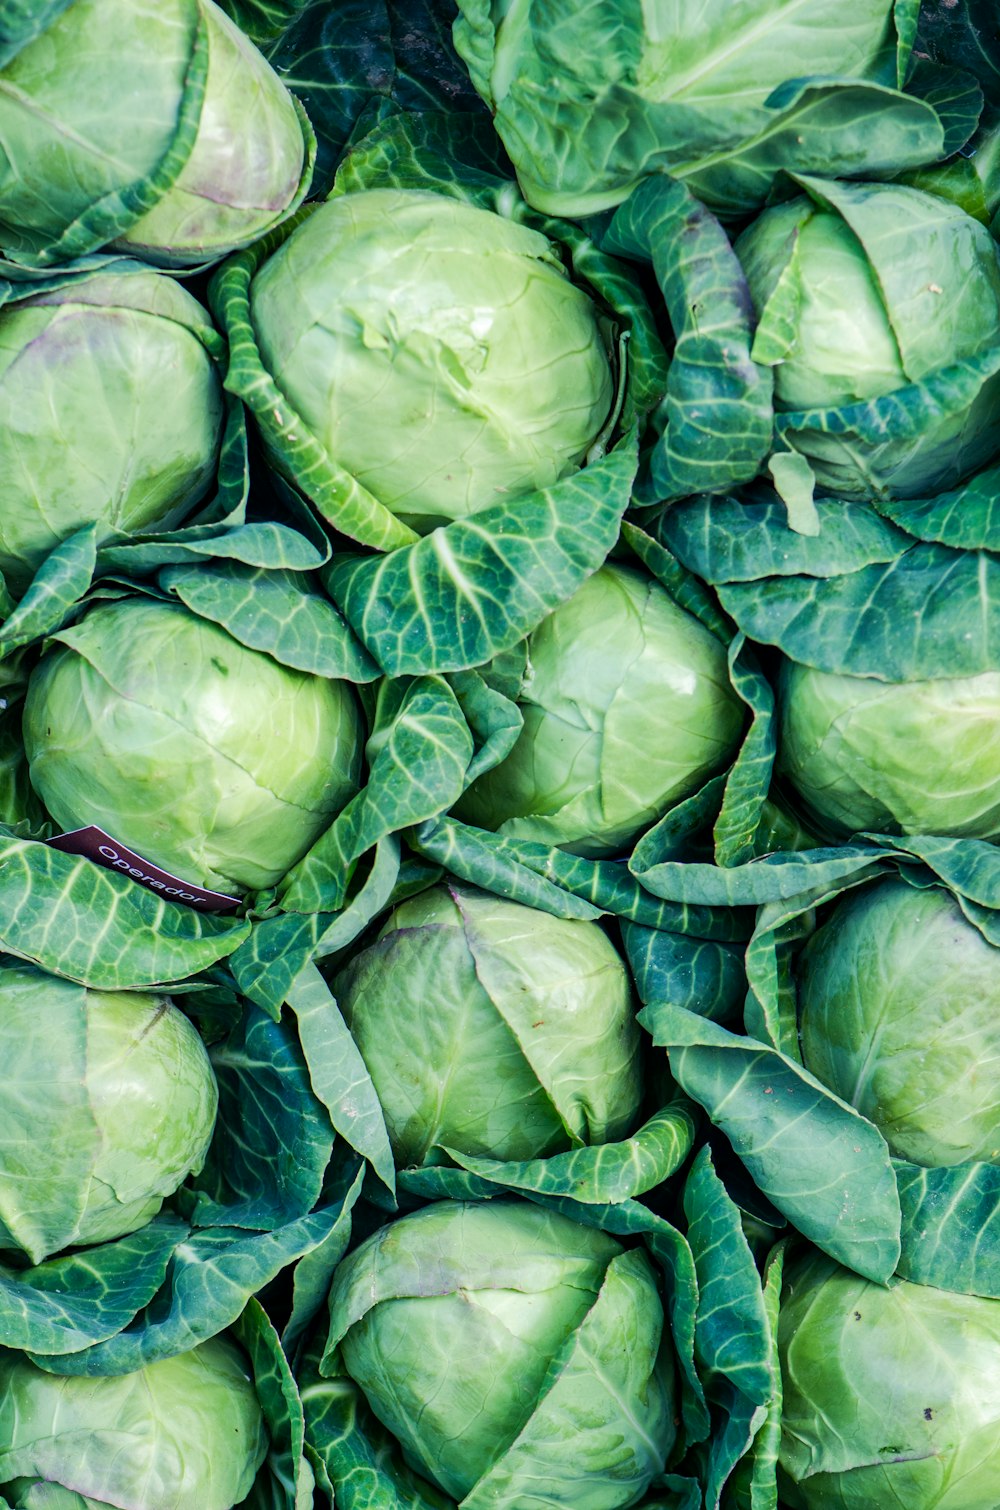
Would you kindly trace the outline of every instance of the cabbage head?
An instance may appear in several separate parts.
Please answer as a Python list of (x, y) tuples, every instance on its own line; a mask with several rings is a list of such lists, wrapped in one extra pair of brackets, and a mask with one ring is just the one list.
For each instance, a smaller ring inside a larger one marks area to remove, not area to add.
[(944, 1291), (895, 1279), (888, 1288), (863, 1279), (814, 1253), (792, 1263), (787, 1270), (777, 1333), (784, 1399), (778, 1469), (782, 1500), (795, 1510), (872, 1510), (883, 1505), (918, 1510), (995, 1510), (1000, 1472), (1000, 1300)]
[(17, 1510), (217, 1510), (230, 1510), (248, 1494), (268, 1449), (268, 1439), (250, 1370), (242, 1351), (226, 1337), (216, 1337), (188, 1351), (121, 1376), (61, 1376), (44, 1372), (22, 1354), (6, 1350), (0, 1353), (0, 1491)]
[(800, 955), (797, 973), (802, 1055), (806, 1068), (878, 1127), (896, 1156), (924, 1166), (949, 1166), (973, 1161), (1000, 1162), (1000, 953), (966, 917), (948, 892), (940, 888), (915, 888), (902, 880), (885, 879), (840, 900)]
[(512, 1510), (547, 1504), (573, 1505), (574, 1510), (614, 1510), (636, 1504), (662, 1466), (674, 1442), (672, 1357), (664, 1337), (664, 1315), (653, 1269), (644, 1250), (623, 1248), (614, 1238), (535, 1205), (504, 1200), (479, 1204), (442, 1201), (382, 1228), (339, 1264), (330, 1294), (331, 1340), (374, 1413), (398, 1440), (408, 1461), (438, 1487), (468, 1507), (501, 1504)]
[[(996, 334), (1000, 320), (1000, 252), (986, 227), (951, 202), (903, 185), (839, 183), (804, 178), (810, 194), (764, 211), (736, 242), (759, 320), (751, 353), (755, 361), (773, 368), (776, 409), (796, 414), (784, 433), (788, 445), (807, 459), (821, 488), (845, 498), (924, 496), (957, 483), (996, 454), (1000, 399)], [(851, 407), (894, 394), (905, 421), (894, 436), (891, 416), (866, 439), (850, 419)], [(807, 426), (802, 418), (811, 412), (847, 411), (847, 419)]]
[(0, 1087), (0, 1247), (20, 1247), (35, 1263), (67, 1246), (105, 1242), (144, 1226), (188, 1175), (201, 1169), (213, 1131), (218, 1101), (215, 1077), (204, 1045), (192, 1022), (167, 998), (149, 993), (98, 991), (23, 966), (0, 970), (0, 1035), (6, 1068)]
[(260, 237), (294, 208), (308, 181), (307, 129), (287, 89), (245, 35), (211, 0), (158, 0), (155, 5), (126, 0), (70, 0), (41, 28), (27, 26), (23, 45), (8, 47), (0, 78), (0, 241), (9, 253), (24, 260), (64, 261), (111, 241), (163, 265), (184, 266), (210, 262)]
[(336, 995), (372, 1077), (398, 1165), (420, 1165), (441, 1148), (506, 1160), (530, 1159), (623, 1136), (633, 1126), (640, 1104), (639, 1040), (627, 968), (603, 931), (592, 922), (570, 920), (448, 882), (401, 903), (391, 913), (374, 943), (355, 957), (336, 980)]
[(48, 551), (85, 524), (97, 524), (99, 542), (117, 530), (127, 532), (173, 526), (204, 495), (214, 476), (223, 414), (221, 374), (216, 363), (223, 345), (205, 310), (176, 280), (124, 259), (102, 273), (64, 281), (61, 286), (8, 305), (0, 313), (0, 570), (13, 589), (22, 591)]
[(968, 677), (889, 682), (821, 670), (791, 661), (783, 664), (780, 680), (780, 727), (778, 768), (805, 802), (810, 813), (837, 836), (861, 831), (936, 834), (985, 839), (1000, 838), (1000, 796), (995, 775), (1000, 766), (1000, 673), (986, 672)]
[(602, 857), (627, 851), (636, 837), (676, 802), (690, 795), (734, 753), (743, 723), (743, 710), (729, 679), (725, 646), (673, 600), (654, 578), (627, 566), (605, 564), (528, 636), (518, 698), (524, 724), (513, 750), (500, 764), (477, 779), (454, 810), (463, 821), (510, 836), (549, 844), (585, 856)]
[[(659, 0), (602, 0), (583, 6), (576, 0), (459, 0), (453, 39), (477, 90), (489, 106), (528, 203), (550, 214), (579, 218), (615, 206), (648, 174), (662, 172), (688, 179), (703, 202), (713, 206), (718, 191), (727, 205), (728, 176), (712, 174), (711, 160), (773, 126), (775, 112), (765, 107), (768, 96), (791, 76), (873, 77), (896, 84), (895, 37), (892, 0), (853, 0), (849, 7), (789, 0), (703, 0), (695, 6)], [(758, 172), (757, 197), (746, 208), (767, 198), (768, 176)]]
[(144, 858), (186, 880), (220, 891), (256, 889), (276, 884), (354, 794), (360, 774), (361, 720), (350, 685), (294, 670), (240, 643), (217, 624), (198, 617), (179, 605), (134, 596), (94, 607), (79, 623), (60, 632), (32, 674), (25, 702), (23, 730), (32, 784), (57, 824), (68, 830), (95, 824)]
[(454, 198), (422, 190), (379, 188), (342, 195), (318, 207), (263, 265), (250, 286), (253, 329), (265, 368), (324, 451), (392, 512), (418, 531), (477, 512), (511, 494), (548, 486), (578, 466), (608, 420), (614, 394), (607, 347), (596, 307), (567, 275), (552, 243), (536, 230)]

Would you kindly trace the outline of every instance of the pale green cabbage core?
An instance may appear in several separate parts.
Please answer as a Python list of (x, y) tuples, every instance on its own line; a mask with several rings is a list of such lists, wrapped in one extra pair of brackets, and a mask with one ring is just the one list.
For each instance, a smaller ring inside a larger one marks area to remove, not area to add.
[(788, 661), (781, 673), (779, 768), (805, 801), (811, 812), (840, 834), (863, 831), (941, 834), (989, 839), (1000, 837), (1000, 794), (995, 777), (1000, 765), (1000, 673), (984, 673), (971, 677), (894, 683), (823, 671)]
[(98, 200), (146, 175), (166, 153), (174, 133), (197, 21), (195, 0), (74, 0), (37, 39), (22, 49), (0, 74), (0, 138), (5, 144), (0, 160), (0, 221), (5, 226), (54, 238)]
[(763, 212), (736, 243), (758, 316), (753, 358), (774, 367), (776, 400), (783, 409), (834, 408), (890, 392), (992, 345), (1000, 308), (1000, 266), (994, 244), (982, 225), (953, 204), (905, 186), (829, 184), (829, 204), (801, 198)]
[(327, 453), (391, 510), (420, 530), (479, 511), (513, 494), (551, 485), (579, 465), (607, 419), (614, 395), (608, 357), (594, 305), (568, 278), (549, 240), (523, 225), (449, 197), (419, 190), (372, 189), (339, 197), (319, 207), (266, 263), (251, 284), (252, 320), (265, 367)]
[(146, 993), (95, 991), (26, 966), (0, 971), (0, 1037), (8, 1070), (0, 1088), (0, 1246), (20, 1246), (36, 1263), (66, 1246), (109, 1241), (143, 1226), (190, 1173), (201, 1169), (213, 1131), (218, 1100), (215, 1078), (204, 1044), (190, 1020), (166, 998)]
[(478, 1204), (441, 1202), (383, 1228), (339, 1265), (331, 1294), (331, 1341), (340, 1340), (344, 1363), (364, 1392), (373, 1411), (397, 1437), (409, 1461), (447, 1493), (471, 1504), (561, 1504), (592, 1510), (617, 1510), (637, 1502), (662, 1466), (673, 1439), (670, 1367), (659, 1351), (664, 1316), (651, 1265), (643, 1251), (626, 1252), (608, 1235), (526, 1203), (503, 1201)]
[(896, 1280), (889, 1289), (864, 1280), (819, 1255), (795, 1262), (787, 1276), (777, 1331), (783, 1394), (780, 1464), (783, 1501), (796, 1510), (868, 1510), (889, 1505), (910, 1510), (994, 1510), (1000, 1473), (1000, 1301), (947, 1292)]
[(374, 944), (355, 958), (337, 980), (336, 994), (377, 1090), (397, 1164), (422, 1164), (436, 1147), (507, 1160), (529, 1159), (622, 1136), (634, 1124), (641, 1098), (638, 1032), (625, 964), (601, 929), (589, 922), (560, 919), (530, 907), (451, 884), (434, 888), (394, 909)]
[(120, 239), (153, 259), (196, 263), (253, 240), (279, 219), (297, 194), (306, 155), (302, 131), (291, 97), (267, 62), (211, 0), (75, 0), (0, 73), (0, 140), (0, 224), (39, 243), (56, 238), (96, 204), (150, 178), (170, 148), (177, 130), (199, 21), (207, 28), (208, 79), (193, 149), (176, 182)]
[(0, 570), (15, 590), (22, 590), (50, 550), (85, 524), (97, 524), (99, 543), (113, 532), (171, 527), (202, 497), (213, 479), (223, 414), (221, 376), (201, 338), (211, 327), (206, 311), (175, 280), (133, 264), (133, 271), (97, 275), (0, 312)]
[[(781, 408), (792, 410), (840, 406), (893, 391), (908, 381), (891, 321), (872, 267), (858, 238), (838, 214), (812, 209), (808, 200), (798, 199), (763, 214), (736, 244), (762, 322), (786, 317), (785, 300), (794, 301), (792, 333), (783, 332), (788, 349), (774, 366), (775, 397)], [(795, 237), (792, 263), (781, 272), (786, 281), (773, 288), (790, 237)], [(777, 311), (768, 301), (773, 298), (782, 307)], [(793, 291), (785, 286), (794, 279)]]
[(66, 830), (94, 823), (141, 856), (182, 878), (220, 891), (275, 885), (355, 792), (360, 770), (361, 721), (350, 686), (295, 670), (241, 644), (224, 630), (176, 605), (133, 597), (97, 607), (59, 639), (31, 676), (22, 725), (32, 784), (56, 821)]
[(119, 239), (121, 244), (147, 256), (169, 255), (171, 260), (197, 261), (215, 257), (256, 240), (281, 219), (297, 194), (306, 162), (303, 130), (288, 90), (242, 31), (210, 0), (199, 0), (202, 17), (208, 26), (209, 56), (205, 97), (192, 153), (169, 191)]
[[(818, 485), (841, 497), (926, 496), (958, 483), (994, 455), (1000, 408), (1000, 378), (996, 371), (996, 334), (1000, 320), (1000, 254), (985, 226), (943, 198), (899, 184), (870, 184), (807, 178), (809, 196), (765, 210), (736, 242), (758, 318), (751, 357), (774, 372), (776, 408), (789, 414), (781, 442), (807, 458)], [(893, 402), (875, 411), (870, 406), (891, 395)]]
[[(13, 1481), (19, 1495), (30, 1495), (35, 1479), (52, 1483), (100, 1507), (130, 1510), (230, 1510), (249, 1493), (269, 1443), (246, 1357), (230, 1340), (218, 1336), (185, 1353), (151, 1364), (138, 1372), (115, 1377), (57, 1376), (42, 1371), (18, 1352), (0, 1354), (0, 1493)], [(71, 1500), (23, 1499), (23, 1504), (43, 1510), (77, 1509)]]
[(619, 853), (674, 803), (692, 793), (733, 754), (743, 723), (742, 707), (729, 680), (725, 646), (674, 601), (655, 580), (631, 568), (613, 564), (603, 567), (534, 630), (527, 643), (527, 666), (518, 699), (525, 724), (512, 751), (500, 764), (477, 779), (455, 809), (464, 821), (508, 835), (555, 845), (577, 854), (600, 857)]
[(925, 1166), (949, 1166), (973, 1161), (1000, 1162), (1000, 956), (945, 891), (916, 889), (902, 881), (885, 880), (842, 901), (805, 948), (798, 970), (801, 1043), (805, 1067), (877, 1126), (897, 1156)]

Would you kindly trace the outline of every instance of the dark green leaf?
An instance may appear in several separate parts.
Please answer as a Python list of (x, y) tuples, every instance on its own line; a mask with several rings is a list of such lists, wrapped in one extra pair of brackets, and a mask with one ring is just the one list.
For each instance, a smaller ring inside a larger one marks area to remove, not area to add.
[(895, 1160), (894, 1165), (903, 1213), (902, 1250), (897, 1271), (903, 1278), (940, 1289), (1000, 1299), (1000, 1168), (982, 1162), (946, 1168), (925, 1168)]
[(408, 836), (408, 843), (418, 854), (435, 861), (456, 877), (508, 898), (548, 911), (557, 916), (595, 921), (600, 915), (600, 909), (545, 879), (510, 855), (507, 846), (495, 836), (445, 818), (423, 824)]
[(320, 1484), (335, 1501), (339, 1510), (455, 1510), (455, 1504), (402, 1462), (392, 1438), (368, 1409), (363, 1396), (351, 1380), (343, 1376), (321, 1379), (312, 1360), (302, 1372), (302, 1403), (305, 1414), (308, 1451)]
[(719, 1387), (720, 1427), (708, 1444), (705, 1478), (705, 1504), (712, 1510), (718, 1510), (725, 1485), (735, 1468), (750, 1450), (767, 1417), (767, 1406), (756, 1405), (737, 1387), (724, 1380)]
[[(757, 927), (746, 951), (746, 971), (750, 992), (746, 1006), (746, 1024), (748, 1032), (771, 1045), (798, 1063), (802, 1062), (798, 1033), (797, 998), (792, 951), (813, 929), (813, 908), (834, 895), (843, 895), (854, 883), (850, 880), (845, 887), (818, 888), (799, 897), (791, 904), (767, 904), (759, 910)], [(801, 909), (796, 917), (788, 917), (796, 909)]]
[(943, 157), (951, 148), (949, 134), (958, 134), (964, 121), (967, 136), (975, 127), (968, 90), (960, 100), (941, 90), (938, 101), (948, 108), (949, 135), (933, 104), (864, 79), (803, 79), (799, 76), (776, 88), (766, 101), (771, 117), (755, 135), (714, 156), (707, 167), (697, 166), (682, 175), (692, 191), (707, 200), (726, 219), (742, 219), (748, 210), (765, 205), (778, 172), (814, 173), (819, 176), (872, 178)]
[(315, 966), (309, 965), (298, 976), (287, 998), (295, 1017), (314, 1092), (329, 1112), (334, 1128), (354, 1150), (370, 1163), (390, 1192), (395, 1189), (395, 1170), (385, 1122), (371, 1078), (327, 984)]
[(815, 505), (821, 526), (818, 535), (806, 536), (788, 527), (784, 503), (769, 490), (756, 491), (749, 498), (700, 496), (675, 505), (660, 515), (654, 533), (693, 572), (712, 584), (748, 583), (771, 577), (838, 577), (878, 563), (892, 563), (908, 549), (912, 541), (885, 521), (868, 505), (844, 500), (818, 499)]
[(981, 840), (953, 839), (942, 836), (908, 836), (893, 838), (881, 837), (881, 842), (896, 849), (903, 858), (911, 854), (921, 860), (955, 892), (977, 904), (995, 911), (1000, 911), (1000, 848)]
[(4, 656), (61, 628), (80, 599), (90, 586), (95, 570), (97, 528), (92, 525), (78, 531), (59, 544), (49, 555), (40, 567), (20, 603), (0, 629), (0, 656)]
[(276, 1332), (260, 1303), (252, 1297), (233, 1327), (233, 1333), (248, 1354), (252, 1368), (255, 1390), (262, 1409), (269, 1442), (267, 1457), (255, 1483), (248, 1510), (257, 1502), (272, 1510), (312, 1510), (314, 1478), (304, 1458), (304, 1418), (296, 1384)]
[(726, 775), (722, 774), (710, 779), (692, 796), (676, 804), (636, 842), (628, 862), (629, 868), (637, 878), (665, 861), (698, 859), (709, 856), (711, 830), (719, 812), (726, 785)]
[(316, 541), (301, 531), (276, 522), (264, 521), (242, 524), (197, 525), (151, 541), (140, 539), (103, 546), (97, 555), (99, 572), (120, 572), (127, 576), (137, 577), (174, 565), (197, 565), (209, 559), (229, 560), (250, 566), (299, 572), (315, 569), (325, 561), (329, 547), (319, 549)]
[(340, 913), (287, 914), (270, 916), (255, 924), (249, 938), (233, 955), (230, 966), (241, 990), (277, 1020), (298, 976), (312, 958), (319, 958), (348, 946), (378, 913), (387, 906), (399, 871), (399, 842), (393, 835), (376, 845), (373, 862), (365, 881)]
[(665, 501), (705, 490), (719, 491), (754, 478), (771, 447), (773, 376), (750, 359), (752, 305), (744, 274), (718, 222), (683, 186), (660, 175), (645, 180), (617, 211), (602, 244), (617, 254), (652, 261), (675, 335), (675, 349), (668, 377), (667, 394), (656, 424), (661, 436), (652, 453), (646, 501)]
[(0, 835), (0, 950), (37, 964), (48, 971), (99, 989), (127, 989), (186, 979), (229, 955), (246, 939), (251, 927), (245, 920), (222, 919), (164, 899), (114, 871), (32, 842)]
[(991, 466), (984, 469), (957, 488), (942, 492), (931, 498), (904, 500), (880, 499), (876, 505), (880, 513), (913, 536), (962, 550), (996, 549), (1000, 543), (1000, 466)]
[(544, 490), (518, 496), (433, 531), (419, 543), (381, 557), (337, 557), (323, 575), (332, 597), (379, 665), (390, 675), (436, 671), (455, 671), (483, 664), (500, 651), (515, 644), (577, 589), (603, 562), (617, 539), (636, 467), (634, 434), (605, 456)]
[(318, 135), (318, 156), (314, 192), (326, 193), (341, 155), (367, 107), (437, 110), (443, 104), (456, 111), (485, 113), (450, 45), (449, 30), (455, 7), (446, 0), (341, 0), (333, 6), (326, 0), (282, 0), (286, 10), (294, 6), (302, 14), (267, 51), (271, 62), (289, 87), (302, 99)]
[(35, 1361), (53, 1373), (87, 1375), (118, 1374), (135, 1371), (152, 1362), (190, 1349), (234, 1323), (250, 1298), (285, 1268), (325, 1241), (342, 1215), (340, 1206), (324, 1208), (272, 1232), (257, 1235), (219, 1227), (198, 1232), (176, 1247), (168, 1269), (166, 1284), (150, 1306), (115, 1336), (78, 1351), (49, 1356), (33, 1356)]
[(222, 7), (258, 47), (264, 47), (268, 42), (282, 34), (301, 11), (308, 6), (310, 0), (219, 0)]
[(769, 1328), (774, 1387), (774, 1392), (768, 1405), (766, 1418), (755, 1435), (749, 1452), (737, 1465), (733, 1475), (727, 1483), (723, 1502), (727, 1510), (779, 1510), (776, 1469), (780, 1445), (782, 1406), (782, 1382), (777, 1349), (778, 1315), (786, 1244), (782, 1241), (772, 1249), (765, 1266), (764, 1301)]
[(692, 1113), (686, 1103), (680, 1100), (656, 1113), (636, 1133), (620, 1142), (576, 1149), (544, 1159), (515, 1163), (465, 1155), (447, 1148), (448, 1155), (465, 1170), (495, 1184), (521, 1192), (565, 1196), (580, 1202), (604, 1205), (638, 1197), (666, 1181), (680, 1167), (693, 1145), (695, 1128)]
[(380, 673), (332, 604), (292, 572), (249, 566), (236, 560), (165, 568), (158, 573), (158, 585), (177, 596), (191, 611), (220, 624), (243, 644), (268, 654), (281, 663), (315, 675), (360, 683), (373, 681)]
[(369, 774), (367, 783), (284, 879), (280, 894), (281, 906), (288, 912), (334, 911), (343, 906), (356, 861), (381, 840), (404, 828), (433, 819), (451, 808), (464, 790), (474, 751), (472, 737), (455, 695), (446, 679), (425, 675), (408, 681), (387, 682), (380, 686), (375, 728), (367, 746)]
[(724, 1380), (754, 1405), (764, 1405), (772, 1398), (775, 1388), (772, 1342), (758, 1271), (743, 1232), (739, 1210), (728, 1195), (713, 1166), (710, 1149), (706, 1145), (697, 1155), (684, 1187), (684, 1208), (688, 1223), (687, 1236), (695, 1262), (699, 1294), (695, 1336), (696, 1359), (709, 1398), (717, 1398), (718, 1385)]
[(900, 1250), (900, 1205), (888, 1148), (875, 1127), (838, 1099), (793, 1061), (754, 1039), (739, 1037), (718, 1025), (665, 1002), (645, 1006), (639, 1019), (652, 1035), (655, 1044), (669, 1049), (672, 1072), (680, 1085), (724, 1131), (761, 1191), (788, 1220), (832, 1257), (865, 1276), (884, 1284), (895, 1270)]
[(907, 81), (906, 93), (917, 97), (932, 107), (944, 129), (944, 140), (938, 158), (951, 158), (962, 150), (974, 135), (982, 113), (984, 100), (983, 91), (971, 74), (963, 68), (948, 67), (920, 58), (916, 62)]
[(43, 32), (73, 0), (3, 0), (0, 4), (0, 66), (5, 66), (18, 51)]
[(917, 48), (941, 64), (958, 66), (971, 72), (981, 84), (988, 99), (995, 104), (1000, 103), (1000, 38), (992, 5), (982, 0), (922, 0)]
[(623, 538), (650, 571), (670, 593), (675, 602), (695, 617), (725, 645), (732, 640), (732, 625), (719, 610), (717, 602), (701, 580), (690, 571), (666, 548), (661, 539), (656, 539), (626, 520), (622, 527)]
[(750, 710), (751, 724), (727, 778), (723, 800), (714, 828), (715, 856), (719, 865), (730, 866), (740, 864), (754, 855), (757, 834), (761, 824), (764, 804), (770, 785), (777, 745), (773, 691), (761, 671), (755, 655), (739, 634), (729, 647), (729, 666), (732, 685)]
[[(856, 841), (855, 843), (800, 852), (776, 852), (727, 869), (704, 864), (665, 862), (638, 874), (644, 888), (672, 902), (714, 907), (751, 906), (787, 900), (821, 885), (834, 888), (876, 872), (892, 849)], [(886, 840), (888, 847), (896, 841)]]
[(152, 1299), (163, 1283), (174, 1248), (188, 1235), (188, 1226), (173, 1217), (162, 1214), (134, 1233), (116, 1241), (54, 1258), (26, 1271), (0, 1267), (0, 1345), (41, 1354), (60, 1354), (79, 1350), (117, 1335)]
[(333, 1177), (329, 1177), (324, 1204), (337, 1206), (341, 1215), (323, 1240), (299, 1259), (292, 1272), (292, 1296), (290, 1313), (282, 1334), (282, 1344), (289, 1358), (294, 1359), (310, 1327), (326, 1303), (334, 1270), (347, 1249), (351, 1238), (353, 1209), (361, 1194), (367, 1167), (354, 1156), (341, 1161)]
[(515, 702), (490, 686), (476, 672), (468, 671), (452, 674), (449, 680), (474, 739), (476, 752), (467, 769), (465, 781), (470, 785), (481, 773), (494, 767), (510, 753), (523, 725), (522, 715)]
[(622, 926), (624, 946), (641, 1002), (668, 1001), (716, 1021), (730, 1023), (738, 1019), (747, 986), (741, 950), (728, 944), (642, 927), (627, 921)]
[(219, 1089), (219, 1111), (216, 1130), (203, 1173), (195, 1183), (202, 1193), (194, 1209), (195, 1223), (266, 1229), (282, 1226), (311, 1211), (319, 1200), (333, 1145), (333, 1131), (327, 1112), (312, 1089), (306, 1063), (292, 1026), (286, 1021), (277, 1023), (253, 1006), (225, 1041), (212, 1045), (210, 1053)]
[(938, 545), (917, 543), (895, 562), (828, 579), (796, 577), (718, 587), (723, 605), (749, 637), (777, 646), (793, 659), (825, 670), (897, 682), (926, 678), (965, 677), (1000, 669), (1000, 557), (973, 551), (957, 552)]

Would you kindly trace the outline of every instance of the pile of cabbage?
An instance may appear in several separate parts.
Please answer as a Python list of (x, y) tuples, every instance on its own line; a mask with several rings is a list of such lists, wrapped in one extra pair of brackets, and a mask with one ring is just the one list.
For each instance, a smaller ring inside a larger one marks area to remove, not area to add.
[(0, 1407), (0, 1510), (997, 1510), (1000, 1473), (1000, 864), (1000, 53), (986, 0), (715, 0), (692, 8), (645, 0), (159, 0), (0, 0)]

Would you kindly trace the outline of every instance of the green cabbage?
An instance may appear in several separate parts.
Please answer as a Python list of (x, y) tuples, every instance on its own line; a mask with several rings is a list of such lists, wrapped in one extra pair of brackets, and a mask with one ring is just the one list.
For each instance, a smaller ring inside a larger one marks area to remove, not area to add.
[(641, 1097), (638, 1036), (626, 967), (602, 930), (593, 923), (560, 919), (533, 908), (448, 883), (398, 905), (373, 944), (354, 958), (336, 981), (336, 994), (375, 1085), (398, 1164), (422, 1164), (440, 1147), (502, 1159), (526, 1159), (623, 1136), (635, 1121)]
[(781, 721), (779, 767), (815, 816), (839, 834), (862, 831), (945, 834), (978, 838), (1000, 838), (1000, 796), (995, 779), (1000, 763), (1000, 672), (986, 672), (971, 677), (889, 682), (821, 670), (786, 661), (780, 679)]
[(549, 1211), (517, 1201), (478, 1204), (440, 1202), (384, 1227), (347, 1257), (336, 1270), (332, 1289), (330, 1346), (339, 1343), (344, 1363), (381, 1421), (392, 1431), (409, 1459), (435, 1484), (470, 1507), (502, 1504), (521, 1510), (532, 1504), (563, 1503), (577, 1510), (617, 1510), (637, 1502), (668, 1456), (675, 1435), (669, 1350), (661, 1350), (663, 1313), (652, 1266), (642, 1250), (623, 1250), (614, 1238)]
[[(1000, 254), (986, 227), (952, 203), (907, 186), (802, 180), (811, 194), (764, 211), (736, 242), (759, 320), (751, 353), (755, 361), (773, 368), (776, 408), (793, 416), (778, 425), (788, 445), (807, 459), (820, 486), (842, 498), (921, 496), (952, 486), (995, 455), (1000, 396), (996, 331), (1000, 322)], [(879, 424), (851, 406), (875, 401), (896, 394), (896, 412), (885, 411)]]
[(223, 417), (221, 376), (212, 353), (221, 342), (202, 306), (173, 279), (124, 259), (102, 272), (7, 306), (0, 314), (0, 569), (12, 587), (22, 591), (46, 554), (64, 538), (88, 523), (97, 523), (99, 541), (116, 529), (127, 532), (173, 525), (202, 497), (213, 479)]
[(631, 568), (609, 563), (592, 575), (571, 598), (547, 617), (529, 637), (518, 699), (525, 724), (507, 759), (475, 781), (455, 810), (464, 821), (507, 835), (551, 844), (585, 856), (607, 856), (627, 850), (638, 835), (673, 804), (692, 793), (732, 755), (743, 723), (742, 707), (729, 680), (725, 646), (674, 601), (654, 579)]
[[(259, 237), (293, 208), (305, 186), (307, 152), (303, 125), (289, 92), (246, 37), (211, 0), (72, 0), (8, 59), (0, 74), (0, 237), (8, 250), (27, 259), (63, 260), (111, 241), (170, 266), (208, 262)], [(197, 68), (208, 58), (203, 90)]]
[(231, 1510), (249, 1491), (267, 1451), (268, 1440), (254, 1386), (241, 1351), (225, 1337), (216, 1337), (185, 1353), (148, 1365), (140, 1371), (115, 1377), (60, 1376), (44, 1372), (20, 1353), (0, 1352), (0, 1490), (28, 1510), (79, 1510), (72, 1498), (48, 1498), (35, 1490), (40, 1481), (62, 1486), (68, 1494), (84, 1495), (84, 1510), (196, 1510)]
[(924, 1166), (944, 1166), (976, 1161), (1000, 1163), (1000, 1095), (997, 1072), (1000, 1059), (1000, 962), (996, 948), (966, 919), (955, 901), (940, 888), (917, 889), (900, 880), (885, 880), (843, 899), (809, 942), (799, 961), (798, 982), (802, 1055), (807, 1069), (879, 1127), (896, 1156)]
[[(891, 0), (852, 0), (850, 7), (786, 0), (703, 0), (697, 5), (668, 4), (661, 0), (600, 0), (582, 7), (576, 0), (459, 0), (454, 39), (475, 87), (494, 112), (495, 123), (529, 203), (551, 214), (581, 217), (619, 204), (645, 175), (661, 172), (690, 179), (695, 192), (710, 205), (719, 197), (728, 208), (732, 189), (726, 170), (727, 152), (772, 129), (777, 111), (766, 108), (769, 95), (790, 78), (877, 77), (895, 84), (895, 41)], [(748, 174), (752, 196), (745, 209), (763, 201), (779, 161), (771, 170)]]
[(595, 306), (568, 278), (548, 238), (526, 226), (448, 196), (422, 191), (385, 188), (342, 195), (316, 209), (254, 276), (250, 297), (254, 331), (264, 365), (326, 453), (394, 513), (419, 530), (476, 512), (510, 494), (548, 486), (579, 465), (608, 418), (614, 396), (608, 355)]
[(889, 1288), (862, 1279), (820, 1255), (810, 1255), (790, 1266), (780, 1312), (778, 1338), (783, 1394), (780, 1464), (783, 1497), (794, 1510), (873, 1510), (891, 1506), (914, 1510), (993, 1510), (1000, 1473), (1000, 1302), (895, 1280)]
[(0, 1091), (0, 1246), (18, 1245), (36, 1262), (69, 1245), (105, 1242), (143, 1226), (190, 1173), (201, 1170), (213, 1131), (218, 1101), (215, 1077), (203, 1042), (189, 1019), (166, 998), (146, 993), (95, 991), (25, 966), (0, 970), (0, 1033), (7, 1069)]
[(61, 632), (32, 675), (25, 703), (23, 727), (31, 780), (53, 818), (66, 830), (94, 824), (146, 859), (188, 881), (219, 890), (274, 886), (355, 792), (360, 772), (360, 719), (350, 685), (294, 670), (238, 642), (223, 629), (176, 604), (130, 597), (93, 608), (78, 624)]

